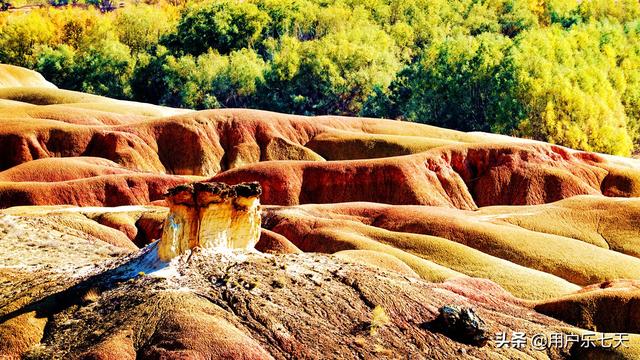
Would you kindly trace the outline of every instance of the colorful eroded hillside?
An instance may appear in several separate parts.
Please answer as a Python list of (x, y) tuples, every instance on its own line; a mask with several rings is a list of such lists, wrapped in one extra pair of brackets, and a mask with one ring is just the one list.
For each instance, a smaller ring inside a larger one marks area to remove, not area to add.
[[(113, 359), (128, 358), (301, 358), (334, 357), (403, 358), (409, 353), (420, 358), (521, 358), (616, 357), (632, 359), (640, 355), (640, 284), (640, 183), (640, 161), (574, 150), (545, 143), (485, 133), (466, 133), (401, 121), (330, 116), (308, 117), (245, 109), (189, 111), (123, 101), (58, 89), (32, 71), (0, 64), (0, 285), (0, 357)], [(170, 271), (144, 261), (161, 235), (169, 210), (163, 196), (173, 186), (196, 181), (236, 183), (255, 181), (261, 184), (262, 232), (256, 253), (215, 255), (215, 262), (201, 254), (175, 260)], [(559, 349), (499, 348), (493, 342), (479, 347), (461, 342), (429, 327), (442, 305), (453, 303), (473, 307), (493, 332), (631, 333), (626, 347), (585, 349), (569, 344)], [(377, 333), (357, 327), (362, 323), (375, 330), (370, 313), (378, 305), (384, 307), (388, 318)]]

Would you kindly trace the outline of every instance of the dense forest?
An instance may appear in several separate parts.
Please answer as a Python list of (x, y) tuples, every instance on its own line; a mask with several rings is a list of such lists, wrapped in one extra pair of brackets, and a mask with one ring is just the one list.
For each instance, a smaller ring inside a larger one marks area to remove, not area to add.
[(94, 0), (84, 5), (48, 6), (26, 11), (0, 11), (0, 62), (33, 68), (60, 87), (114, 97), (187, 108), (249, 107), (299, 114), (334, 114), (394, 118), (469, 131), (489, 131), (537, 139), (581, 149), (625, 155), (640, 151), (640, 2), (636, 0), (217, 0), (213, 1), (127, 3), (123, 9), (105, 8)]

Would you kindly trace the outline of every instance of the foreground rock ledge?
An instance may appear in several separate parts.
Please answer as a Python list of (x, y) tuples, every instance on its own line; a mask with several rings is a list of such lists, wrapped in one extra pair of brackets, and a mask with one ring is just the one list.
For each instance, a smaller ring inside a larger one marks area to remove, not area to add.
[(217, 182), (201, 182), (191, 184), (181, 185), (170, 189), (165, 196), (170, 207), (170, 213), (165, 221), (162, 237), (159, 243), (158, 252), (160, 259), (167, 261), (191, 249), (202, 248), (252, 249), (259, 239), (261, 221), (259, 195), (263, 192), (258, 182), (253, 182), (233, 185)]
[[(531, 348), (499, 348), (491, 338), (485, 346), (474, 346), (437, 326), (439, 311), (444, 305), (470, 309), (482, 320), (489, 334), (521, 332), (532, 334), (582, 331), (534, 311), (529, 304), (512, 296), (491, 281), (464, 277), (438, 283), (430, 283), (409, 275), (391, 272), (316, 253), (273, 255), (249, 251), (222, 251), (207, 249), (180, 254), (169, 262), (157, 261), (158, 241), (137, 252), (104, 262), (88, 270), (86, 264), (95, 262), (99, 244), (67, 236), (57, 241), (43, 237), (33, 238), (34, 246), (27, 246), (25, 242), (0, 239), (3, 249), (27, 263), (24, 253), (11, 248), (11, 243), (22, 244), (41, 259), (60, 260), (58, 265), (29, 268), (0, 268), (0, 359), (6, 359), (301, 359), (567, 359), (605, 358), (639, 359), (638, 335), (631, 335), (628, 347), (618, 349), (567, 347), (535, 351)], [(21, 232), (43, 232), (44, 222), (8, 217)]]
[[(431, 283), (318, 254), (271, 255), (254, 252), (204, 250), (177, 255), (170, 263), (158, 264), (158, 271), (147, 267), (157, 245), (152, 244), (137, 254), (123, 258), (96, 272), (75, 285), (66, 284), (51, 294), (49, 288), (43, 298), (15, 312), (3, 315), (19, 326), (43, 318), (33, 342), (22, 355), (30, 359), (349, 359), (453, 359), (462, 357), (481, 359), (562, 359), (570, 357), (575, 349), (563, 348), (539, 352), (526, 348), (499, 348), (491, 342), (481, 347), (460, 342), (443, 333), (431, 330), (430, 324), (438, 317), (438, 309), (448, 304), (475, 309), (492, 333), (522, 331), (530, 334), (560, 332), (566, 324), (531, 311), (503, 290), (486, 280), (462, 278), (440, 284)], [(384, 322), (376, 318), (375, 310), (379, 306), (386, 315)], [(9, 335), (0, 339), (16, 344)]]

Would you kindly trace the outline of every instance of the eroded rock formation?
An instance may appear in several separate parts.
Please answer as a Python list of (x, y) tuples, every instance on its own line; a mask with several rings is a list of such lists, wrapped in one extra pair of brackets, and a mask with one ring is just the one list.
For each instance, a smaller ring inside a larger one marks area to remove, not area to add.
[(198, 248), (229, 248), (252, 249), (260, 238), (260, 227), (261, 221), (259, 195), (263, 191), (258, 183), (244, 183), (233, 186), (218, 182), (180, 185), (169, 190), (165, 197), (170, 208), (170, 213), (165, 222), (158, 252), (161, 259), (166, 261), (190, 249)]

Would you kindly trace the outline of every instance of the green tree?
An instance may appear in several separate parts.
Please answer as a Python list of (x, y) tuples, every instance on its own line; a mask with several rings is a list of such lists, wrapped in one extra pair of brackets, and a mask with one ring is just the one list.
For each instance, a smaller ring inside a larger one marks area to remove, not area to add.
[[(163, 97), (166, 93), (165, 72), (165, 66), (169, 52), (164, 46), (157, 46), (152, 50), (147, 53), (143, 53), (138, 55), (136, 64), (129, 82), (131, 89), (133, 99), (137, 101), (158, 104), (163, 103)], [(181, 104), (174, 103), (170, 105), (180, 107)]]
[(359, 114), (364, 102), (376, 86), (385, 88), (390, 84), (399, 68), (398, 50), (392, 38), (375, 25), (365, 25), (334, 33), (330, 33), (317, 40), (302, 42), (289, 38), (280, 42), (273, 54), (271, 66), (266, 75), (267, 82), (262, 93), (271, 95), (263, 99), (262, 106), (276, 110), (289, 109), (294, 112), (305, 114)]
[(199, 109), (218, 107), (219, 103), (213, 92), (213, 85), (215, 80), (222, 72), (228, 63), (228, 58), (213, 51), (211, 51), (198, 57), (190, 55), (179, 57), (167, 56), (163, 65), (162, 64), (163, 83), (162, 87), (164, 91), (160, 100), (161, 103), (172, 106)]
[(145, 5), (129, 6), (126, 11), (117, 12), (114, 22), (118, 40), (129, 47), (133, 53), (139, 53), (151, 50), (153, 46), (157, 45), (161, 37), (175, 29), (174, 19), (162, 9), (158, 7)]
[(39, 51), (37, 58), (36, 70), (42, 74), (47, 79), (61, 88), (73, 90), (82, 90), (82, 80), (78, 78), (75, 60), (76, 53), (74, 49), (66, 44), (63, 44), (53, 48), (46, 46)]
[(314, 23), (317, 17), (318, 7), (314, 2), (305, 0), (257, 0), (255, 3), (258, 8), (269, 16), (269, 21), (262, 31), (265, 38), (279, 38), (285, 36), (292, 36), (302, 40), (312, 39), (315, 35), (315, 30)]
[(251, 2), (242, 2), (231, 0), (215, 0), (217, 1), (198, 4), (188, 8), (179, 21), (176, 32), (172, 34), (164, 41), (175, 50), (196, 56), (206, 52), (210, 49), (214, 49), (223, 54), (251, 46), (258, 40), (269, 19), (268, 15)]
[(93, 8), (86, 9), (76, 8), (54, 9), (48, 15), (55, 28), (57, 43), (61, 43), (69, 46), (75, 49), (83, 50), (95, 45), (97, 43), (106, 40), (116, 40), (115, 31), (111, 18), (102, 14), (97, 10)]
[[(380, 116), (393, 117), (400, 115), (409, 120), (464, 130), (490, 130), (491, 120), (498, 110), (495, 104), (507, 89), (495, 81), (503, 60), (503, 54), (511, 45), (511, 41), (501, 34), (484, 33), (476, 37), (465, 35), (447, 39), (424, 52), (419, 60), (402, 72), (392, 87), (393, 91), (391, 99), (386, 99), (384, 94), (376, 94), (378, 101), (396, 104), (388, 114), (371, 114)], [(389, 111), (389, 106), (377, 105), (383, 110)], [(374, 106), (372, 102), (368, 111)], [(404, 93), (400, 88), (405, 88)]]
[[(617, 64), (631, 64), (626, 58), (625, 36), (622, 26), (591, 23), (573, 26), (568, 32), (558, 25), (543, 30), (525, 32), (508, 56), (512, 66), (511, 71), (518, 84), (512, 98), (524, 107), (527, 116), (517, 125), (516, 134), (581, 149), (626, 155), (631, 154), (633, 137), (621, 95), (628, 84), (623, 80), (631, 75)], [(497, 122), (508, 121), (504, 117)], [(622, 47), (619, 53), (615, 47)]]
[(38, 11), (33, 11), (27, 13), (9, 16), (6, 23), (0, 30), (0, 62), (22, 66), (33, 67), (36, 61), (34, 53), (40, 46), (47, 45), (52, 45), (54, 40), (54, 28), (52, 22)]
[(75, 70), (75, 75), (82, 79), (82, 91), (122, 99), (129, 98), (131, 93), (129, 84), (129, 80), (133, 71), (134, 61), (130, 55), (130, 51), (128, 47), (116, 41), (110, 40), (106, 40), (91, 47), (77, 56)]
[(262, 58), (254, 51), (248, 49), (244, 49), (230, 53), (223, 67), (213, 81), (213, 93), (218, 100), (227, 107), (245, 107), (252, 104), (252, 98), (257, 95), (257, 89), (264, 83), (264, 73), (266, 69), (266, 65)]

